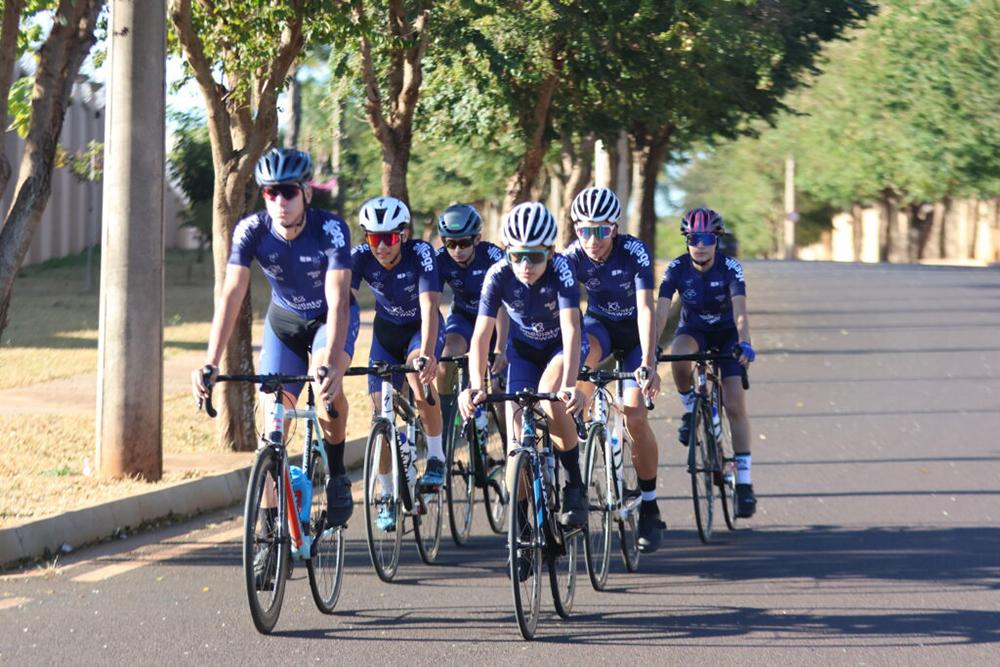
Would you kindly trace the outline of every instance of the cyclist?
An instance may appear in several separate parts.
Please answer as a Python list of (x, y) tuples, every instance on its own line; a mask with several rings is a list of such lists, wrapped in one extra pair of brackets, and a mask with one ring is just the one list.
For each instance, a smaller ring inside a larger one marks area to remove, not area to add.
[[(307, 207), (311, 199), (312, 160), (308, 154), (299, 150), (273, 148), (260, 157), (255, 169), (256, 182), (262, 187), (265, 208), (241, 220), (235, 229), (222, 292), (213, 316), (206, 358), (214, 382), (220, 360), (249, 287), (251, 262), (256, 258), (271, 285), (271, 300), (265, 320), (260, 359), (260, 374), (304, 375), (309, 368), (309, 356), (311, 352), (321, 395), (334, 404), (338, 417), (331, 419), (322, 408), (320, 422), (331, 474), (326, 490), (328, 497), (327, 518), (329, 527), (341, 526), (350, 518), (354, 506), (343, 461), (348, 404), (342, 390), (342, 376), (350, 362), (360, 325), (359, 308), (350, 291), (351, 270), (350, 231), (344, 220), (330, 212)], [(283, 402), (289, 407), (295, 406), (302, 384), (284, 386)], [(207, 397), (200, 369), (193, 374), (195, 397)], [(320, 378), (319, 368), (324, 367), (329, 371), (325, 379)]]
[[(503, 259), (503, 251), (494, 244), (483, 241), (481, 236), (482, 220), (475, 208), (466, 204), (455, 204), (445, 209), (438, 221), (438, 230), (444, 246), (436, 252), (441, 291), (446, 283), (452, 288), (454, 297), (444, 329), (444, 356), (461, 356), (468, 352), (478, 310), (483, 281), (487, 272), (494, 264)], [(442, 415), (450, 415), (456, 396), (451, 390), (454, 385), (454, 366), (442, 363), (438, 369), (438, 376)], [(503, 347), (506, 341), (507, 321), (505, 312), (501, 309), (497, 318), (498, 330), (493, 342), (496, 354), (491, 371), (498, 374), (506, 363)]]
[[(418, 374), (406, 374), (424, 427), (428, 449), (428, 460), (420, 485), (438, 487), (444, 480), (444, 455), (442, 445), (442, 416), (434, 385), (437, 362), (443, 348), (442, 319), (439, 311), (440, 287), (433, 247), (424, 241), (409, 239), (411, 219), (407, 206), (395, 197), (383, 196), (368, 200), (360, 209), (359, 220), (367, 241), (354, 248), (351, 286), (355, 297), (363, 279), (375, 296), (376, 305), (369, 364), (379, 361), (395, 364), (411, 363), (422, 357), (424, 365)], [(377, 519), (378, 528), (387, 531), (395, 530), (395, 514), (383, 503)], [(369, 390), (375, 411), (380, 410), (381, 380), (369, 375)], [(392, 487), (391, 473), (385, 470), (381, 488), (387, 489)], [(425, 399), (421, 385), (430, 385), (434, 405)]]
[[(691, 354), (711, 348), (737, 353), (737, 360), (720, 362), (724, 402), (731, 427), (737, 471), (736, 498), (737, 517), (748, 518), (754, 515), (756, 504), (751, 478), (750, 426), (745, 395), (740, 378), (741, 366), (746, 367), (756, 358), (751, 343), (743, 268), (737, 260), (717, 252), (718, 239), (725, 231), (722, 216), (709, 208), (696, 208), (686, 212), (681, 219), (680, 230), (687, 240), (688, 252), (669, 263), (660, 287), (657, 311), (657, 334), (662, 333), (668, 317), (672, 297), (677, 293), (681, 303), (681, 316), (671, 348), (671, 354)], [(672, 374), (685, 411), (679, 431), (679, 441), (687, 445), (694, 402), (693, 371), (691, 362), (672, 362)]]
[[(591, 186), (581, 191), (572, 202), (571, 217), (578, 237), (564, 253), (577, 279), (587, 289), (588, 305), (582, 324), (590, 347), (585, 364), (593, 369), (614, 352), (624, 355), (624, 370), (635, 372), (636, 381), (625, 382), (625, 425), (635, 445), (635, 465), (642, 499), (638, 527), (638, 548), (644, 552), (655, 552), (661, 544), (661, 532), (666, 526), (660, 517), (656, 489), (658, 456), (656, 439), (650, 427), (642, 397), (654, 398), (659, 390), (659, 379), (655, 371), (655, 340), (654, 279), (651, 255), (646, 245), (637, 238), (618, 232), (617, 222), (621, 212), (620, 200), (611, 189)], [(586, 384), (588, 395), (594, 386)]]
[(469, 354), (470, 386), (458, 397), (462, 416), (467, 419), (474, 414), (475, 404), (484, 398), (483, 379), (487, 363), (487, 347), (502, 303), (511, 321), (511, 333), (506, 350), (508, 362), (507, 390), (512, 393), (525, 389), (559, 393), (563, 404), (544, 402), (555, 450), (567, 478), (559, 521), (566, 526), (581, 526), (587, 523), (587, 510), (573, 415), (584, 408), (583, 394), (576, 388), (576, 379), (587, 348), (581, 337), (578, 285), (566, 258), (552, 252), (557, 230), (555, 219), (542, 203), (527, 202), (514, 207), (504, 218), (501, 233), (506, 250), (506, 260), (494, 265), (486, 276)]

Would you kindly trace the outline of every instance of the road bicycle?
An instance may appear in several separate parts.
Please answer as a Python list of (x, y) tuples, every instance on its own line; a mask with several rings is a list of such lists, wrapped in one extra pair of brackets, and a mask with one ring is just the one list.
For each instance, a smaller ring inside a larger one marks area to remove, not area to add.
[[(446, 474), (445, 489), (449, 512), (449, 523), (453, 541), (460, 546), (466, 544), (472, 530), (475, 489), (481, 489), (489, 525), (495, 534), (503, 534), (508, 495), (505, 485), (506, 447), (506, 426), (503, 407), (492, 404), (477, 407), (477, 415), (467, 422), (463, 420), (456, 401), (450, 415), (443, 415), (445, 422)], [(454, 363), (458, 370), (454, 394), (457, 395), (468, 386), (468, 357), (464, 356), (442, 357), (438, 363)], [(492, 374), (487, 373), (485, 389), (491, 391)]]
[[(723, 400), (723, 388), (718, 361), (734, 359), (733, 354), (710, 350), (704, 352), (680, 355), (663, 354), (658, 357), (659, 362), (690, 361), (695, 362), (694, 381), (695, 403), (693, 408), (689, 432), (687, 470), (691, 477), (691, 491), (698, 534), (703, 543), (708, 543), (712, 536), (714, 513), (714, 491), (717, 487), (725, 521), (729, 530), (736, 530), (735, 493), (736, 477), (734, 457), (731, 453), (732, 440)], [(742, 382), (744, 389), (750, 388), (746, 370), (742, 368)]]
[[(641, 497), (634, 462), (633, 441), (624, 426), (624, 381), (635, 379), (633, 373), (623, 371), (621, 355), (616, 355), (616, 367), (615, 371), (582, 369), (578, 379), (595, 385), (590, 407), (591, 413), (583, 455), (585, 463), (584, 478), (588, 496), (588, 537), (584, 544), (585, 560), (590, 581), (595, 590), (604, 590), (610, 567), (613, 533), (617, 532), (621, 554), (627, 571), (634, 572), (638, 570), (639, 559), (637, 523)], [(618, 383), (614, 394), (607, 386), (612, 383)], [(645, 407), (652, 410), (652, 403), (646, 398)]]
[(568, 618), (575, 599), (578, 544), (586, 528), (565, 528), (556, 520), (560, 509), (559, 488), (559, 472), (545, 415), (537, 408), (540, 401), (559, 401), (558, 393), (536, 393), (526, 389), (515, 393), (492, 394), (486, 396), (486, 403), (514, 402), (521, 408), (522, 420), (520, 440), (509, 454), (509, 479), (512, 483), (508, 529), (508, 552), (515, 616), (522, 636), (529, 640), (534, 637), (540, 612), (541, 570), (543, 562), (547, 565), (550, 585), (556, 612), (561, 618)]
[[(443, 522), (444, 486), (423, 486), (418, 482), (426, 464), (426, 435), (409, 389), (404, 393), (396, 391), (393, 376), (417, 372), (422, 368), (422, 359), (418, 359), (413, 366), (375, 362), (371, 367), (350, 367), (344, 375), (374, 375), (381, 379), (381, 401), (379, 413), (375, 415), (365, 449), (363, 482), (367, 545), (373, 566), (380, 579), (386, 582), (392, 581), (398, 569), (403, 533), (413, 532), (419, 556), (427, 564), (434, 563), (439, 551)], [(426, 384), (423, 388), (425, 398), (433, 405), (434, 401)], [(396, 426), (397, 417), (402, 420), (402, 428)], [(386, 523), (379, 525), (380, 513)], [(406, 530), (407, 519), (412, 527)]]
[[(315, 408), (312, 376), (270, 375), (219, 375), (214, 382), (247, 382), (259, 384), (261, 393), (273, 395), (274, 399), (254, 464), (250, 474), (244, 508), (243, 569), (250, 611), (256, 629), (265, 635), (272, 631), (279, 617), (292, 559), (305, 561), (312, 596), (318, 609), (325, 614), (332, 614), (341, 590), (344, 562), (344, 526), (330, 527), (326, 524), (326, 487), (331, 474)], [(285, 444), (286, 420), (301, 420), (305, 422), (302, 468), (305, 480), (312, 482), (296, 495), (292, 481), (292, 464)], [(281, 399), (284, 384), (306, 383), (307, 399), (305, 409), (286, 408)], [(209, 417), (217, 416), (210, 395), (202, 403)], [(203, 381), (210, 393), (212, 368), (207, 366), (202, 372)]]

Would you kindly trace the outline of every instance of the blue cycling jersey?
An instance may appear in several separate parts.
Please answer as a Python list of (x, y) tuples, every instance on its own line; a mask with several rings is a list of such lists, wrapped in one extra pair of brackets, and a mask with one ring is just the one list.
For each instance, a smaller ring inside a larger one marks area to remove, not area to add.
[(451, 312), (460, 311), (469, 315), (474, 319), (478, 311), (481, 293), (486, 274), (492, 266), (503, 259), (503, 250), (489, 242), (481, 242), (476, 245), (472, 260), (468, 266), (462, 267), (452, 258), (444, 247), (437, 250), (437, 259), (440, 281), (440, 289), (443, 290), (445, 283), (450, 285), (454, 294)]
[(559, 310), (579, 307), (579, 287), (568, 261), (561, 255), (557, 254), (552, 257), (543, 275), (532, 285), (528, 286), (518, 280), (506, 258), (494, 265), (487, 273), (479, 306), (479, 314), (495, 318), (502, 302), (511, 319), (511, 337), (537, 348), (543, 348), (555, 341), (561, 341)]
[(659, 297), (670, 299), (676, 291), (680, 294), (682, 306), (679, 328), (686, 327), (702, 331), (717, 331), (735, 327), (732, 309), (732, 297), (746, 295), (743, 268), (737, 260), (717, 253), (710, 269), (704, 272), (699, 271), (693, 266), (690, 255), (686, 254), (678, 257), (670, 263), (666, 270), (659, 291)]
[(240, 221), (235, 228), (232, 247), (228, 263), (249, 267), (253, 259), (257, 259), (271, 286), (273, 303), (306, 319), (313, 319), (327, 312), (324, 285), (326, 271), (352, 268), (350, 245), (350, 232), (346, 223), (333, 213), (319, 209), (306, 209), (303, 231), (291, 241), (283, 239), (275, 229), (273, 221), (266, 211), (260, 211)]
[(367, 243), (356, 246), (352, 252), (353, 266), (352, 289), (358, 289), (363, 278), (368, 284), (375, 296), (377, 317), (396, 324), (408, 324), (421, 321), (419, 293), (440, 291), (439, 281), (433, 246), (422, 240), (409, 240), (402, 244), (400, 260), (392, 269), (382, 268)]
[(655, 286), (651, 257), (647, 247), (642, 241), (630, 235), (618, 234), (613, 240), (611, 251), (604, 262), (595, 262), (586, 253), (578, 240), (571, 244), (564, 253), (578, 281), (587, 289), (588, 311), (615, 321), (635, 318), (637, 313), (636, 304), (636, 291), (643, 289), (653, 290)]

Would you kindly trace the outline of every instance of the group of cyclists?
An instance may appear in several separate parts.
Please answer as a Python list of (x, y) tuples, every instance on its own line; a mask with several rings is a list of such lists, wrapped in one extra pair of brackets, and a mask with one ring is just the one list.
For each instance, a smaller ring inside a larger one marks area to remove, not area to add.
[[(740, 371), (754, 360), (741, 263), (716, 251), (724, 220), (717, 212), (702, 208), (685, 212), (680, 224), (689, 251), (669, 263), (655, 297), (653, 255), (643, 241), (619, 231), (620, 201), (610, 188), (586, 187), (573, 201), (571, 215), (577, 238), (563, 253), (554, 251), (558, 228), (553, 214), (540, 202), (517, 204), (502, 220), (499, 247), (482, 239), (482, 220), (472, 205), (454, 204), (439, 216), (440, 250), (414, 236), (407, 204), (388, 195), (368, 200), (358, 212), (364, 241), (352, 248), (349, 226), (336, 214), (311, 207), (312, 159), (303, 151), (275, 148), (262, 155), (254, 171), (266, 207), (242, 220), (235, 228), (224, 283), (216, 303), (204, 367), (192, 373), (195, 397), (206, 398), (221, 358), (248, 290), (251, 263), (256, 259), (272, 287), (259, 363), (260, 374), (312, 375), (332, 411), (319, 419), (331, 474), (326, 490), (328, 526), (343, 526), (353, 513), (351, 483), (343, 462), (348, 407), (342, 380), (353, 356), (361, 322), (357, 294), (364, 281), (376, 299), (368, 363), (413, 364), (419, 372), (407, 374), (426, 435), (427, 459), (421, 485), (443, 485), (446, 473), (442, 415), (457, 407), (467, 421), (484, 399), (485, 378), (505, 372), (506, 391), (557, 392), (561, 401), (546, 403), (549, 430), (565, 481), (558, 520), (565, 526), (585, 526), (589, 517), (575, 419), (585, 410), (594, 387), (577, 380), (581, 366), (594, 367), (615, 354), (634, 378), (625, 385), (625, 425), (634, 443), (634, 462), (641, 494), (637, 547), (645, 553), (659, 549), (664, 524), (657, 503), (658, 448), (644, 402), (658, 395), (657, 348), (675, 294), (680, 299), (680, 321), (669, 352), (687, 354), (710, 349), (733, 351), (733, 360), (721, 364), (726, 412), (730, 421), (737, 470), (736, 511), (739, 517), (750, 518), (757, 508), (751, 480), (750, 429)], [(687, 445), (694, 399), (691, 363), (674, 361), (671, 370), (684, 409), (678, 439)], [(442, 357), (468, 354), (469, 386), (456, 396)], [(285, 385), (281, 401), (294, 408), (303, 385)], [(446, 321), (440, 313), (441, 293), (447, 283), (454, 296)], [(380, 530), (395, 530), (395, 515), (387, 511), (377, 516)], [(376, 408), (380, 405), (380, 380), (369, 375), (369, 393)], [(581, 284), (587, 295), (587, 312), (580, 314)], [(382, 488), (391, 488), (392, 479), (382, 479)]]

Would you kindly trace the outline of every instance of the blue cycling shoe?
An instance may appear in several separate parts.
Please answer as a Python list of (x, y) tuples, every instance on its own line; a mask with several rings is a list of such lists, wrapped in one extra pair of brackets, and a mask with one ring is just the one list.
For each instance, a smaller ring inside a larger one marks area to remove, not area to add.
[(396, 513), (394, 510), (393, 502), (390, 496), (384, 496), (379, 501), (379, 508), (376, 520), (376, 527), (385, 532), (394, 532), (396, 528)]
[(428, 458), (424, 474), (419, 481), (419, 485), (423, 487), (438, 487), (442, 485), (444, 481), (445, 464), (443, 460), (436, 458)]

